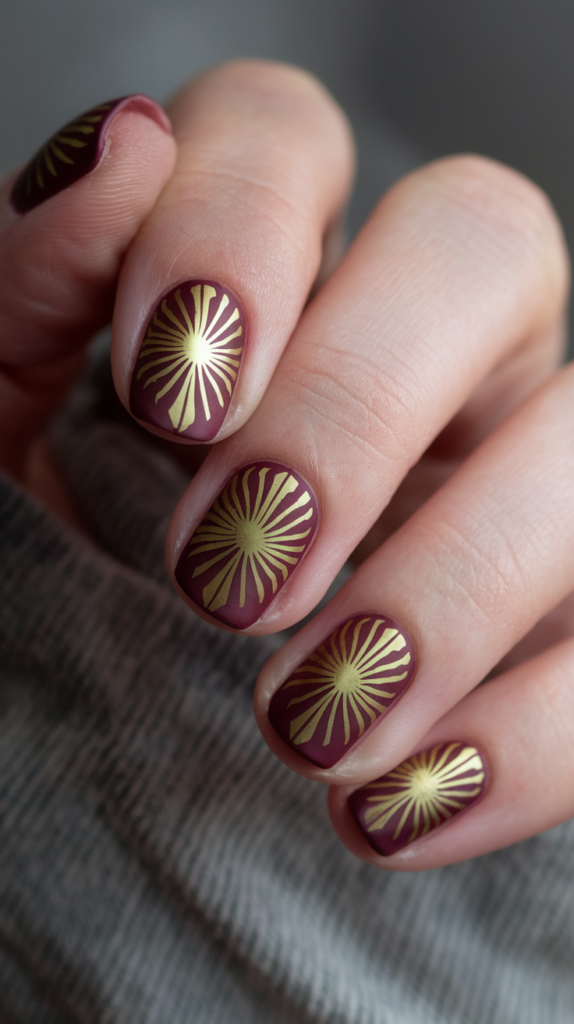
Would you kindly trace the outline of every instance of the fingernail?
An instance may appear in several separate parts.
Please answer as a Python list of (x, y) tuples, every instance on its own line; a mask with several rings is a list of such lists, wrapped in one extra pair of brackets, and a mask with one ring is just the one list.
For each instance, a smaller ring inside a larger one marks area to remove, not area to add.
[(417, 840), (476, 802), (485, 792), (488, 780), (485, 762), (477, 749), (460, 742), (439, 745), (415, 755), (381, 778), (354, 792), (348, 802), (351, 813), (372, 848), (382, 856), (389, 856)]
[(142, 94), (133, 94), (128, 96), (113, 100), (91, 109), (66, 125), (50, 138), (29, 163), (15, 182), (11, 195), (11, 202), (18, 213), (26, 213), (70, 186), (96, 168), (103, 155), (107, 128), (119, 111), (127, 107), (146, 114), (168, 131), (170, 127), (168, 118), (154, 101)]
[(229, 407), (237, 380), (245, 343), (245, 316), (240, 303), (230, 290), (214, 281), (194, 279), (179, 284), (168, 292), (157, 305), (148, 324), (133, 373), (130, 394), (130, 410), (135, 417), (179, 436), (202, 441), (212, 440), (220, 430)]
[(382, 615), (364, 614), (350, 619), (336, 629), (320, 647), (301, 664), (272, 697), (268, 714), (273, 728), (289, 746), (319, 767), (329, 768), (339, 761), (374, 722), (385, 714), (404, 692), (412, 679), (415, 668), (414, 649), (409, 636), (394, 620)]
[(179, 560), (175, 575), (182, 589), (202, 608), (216, 619), (237, 629), (247, 628), (260, 618), (301, 562), (315, 535), (319, 518), (317, 501), (309, 484), (296, 472), (276, 462), (260, 461), (242, 468), (230, 481), (215, 501), (186, 546)]

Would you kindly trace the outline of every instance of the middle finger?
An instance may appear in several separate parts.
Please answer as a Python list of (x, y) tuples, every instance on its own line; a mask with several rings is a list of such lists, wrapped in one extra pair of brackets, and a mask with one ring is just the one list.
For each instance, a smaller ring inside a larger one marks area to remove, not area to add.
[(378, 517), (406, 473), (481, 381), (510, 354), (547, 345), (562, 314), (567, 282), (567, 266), (560, 229), (543, 194), (516, 173), (479, 158), (455, 158), (427, 167), (401, 182), (383, 200), (347, 256), (308, 309), (257, 412), (236, 436), (221, 443), (206, 461), (177, 508), (167, 541), (168, 561), (179, 589), (203, 616), (235, 628), (265, 633), (287, 627), (311, 611), (351, 552)]

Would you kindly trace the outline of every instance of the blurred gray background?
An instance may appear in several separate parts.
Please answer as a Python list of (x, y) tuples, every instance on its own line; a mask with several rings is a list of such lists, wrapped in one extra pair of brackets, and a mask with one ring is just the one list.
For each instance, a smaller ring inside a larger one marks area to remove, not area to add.
[(314, 71), (328, 86), (351, 116), (359, 143), (360, 173), (350, 215), (350, 231), (355, 230), (386, 186), (417, 163), (440, 154), (468, 150), (486, 153), (520, 169), (546, 188), (561, 216), (570, 242), (574, 237), (574, 0), (261, 0), (0, 0), (0, 104), (1, 134), (0, 170), (2, 174), (27, 159), (46, 136), (79, 111), (111, 97), (133, 91), (145, 91), (161, 101), (186, 77), (215, 62), (238, 56), (257, 56), (293, 62)]

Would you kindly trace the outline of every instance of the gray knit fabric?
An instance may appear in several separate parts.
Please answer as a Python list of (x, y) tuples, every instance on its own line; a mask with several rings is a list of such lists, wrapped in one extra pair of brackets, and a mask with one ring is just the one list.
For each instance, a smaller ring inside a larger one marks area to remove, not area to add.
[(574, 1020), (574, 823), (503, 851), (466, 863), (423, 874), (383, 873), (352, 858), (330, 830), (323, 787), (293, 774), (270, 754), (255, 727), (250, 699), (256, 671), (278, 642), (276, 638), (249, 639), (221, 632), (197, 619), (172, 592), (163, 570), (162, 543), (169, 512), (186, 478), (135, 429), (101, 418), (82, 406), (58, 429), (58, 447), (65, 470), (102, 550), (75, 535), (6, 480), (0, 484), (1, 611), (0, 788), (0, 1018), (2, 1024), (425, 1024), (565, 1024)]

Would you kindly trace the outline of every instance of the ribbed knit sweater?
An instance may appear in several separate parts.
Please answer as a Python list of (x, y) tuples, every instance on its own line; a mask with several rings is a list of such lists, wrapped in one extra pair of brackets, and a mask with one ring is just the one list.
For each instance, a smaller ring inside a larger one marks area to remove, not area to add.
[(574, 823), (480, 859), (427, 873), (395, 874), (364, 865), (342, 847), (328, 823), (324, 787), (297, 776), (276, 760), (258, 735), (250, 700), (256, 672), (282, 638), (246, 638), (219, 631), (195, 617), (169, 587), (163, 563), (163, 541), (169, 514), (186, 481), (183, 473), (138, 430), (106, 418), (84, 397), (56, 428), (56, 445), (66, 478), (98, 544), (82, 539), (4, 478), (0, 485), (0, 1023), (13, 1024), (570, 1024), (574, 1019)]

